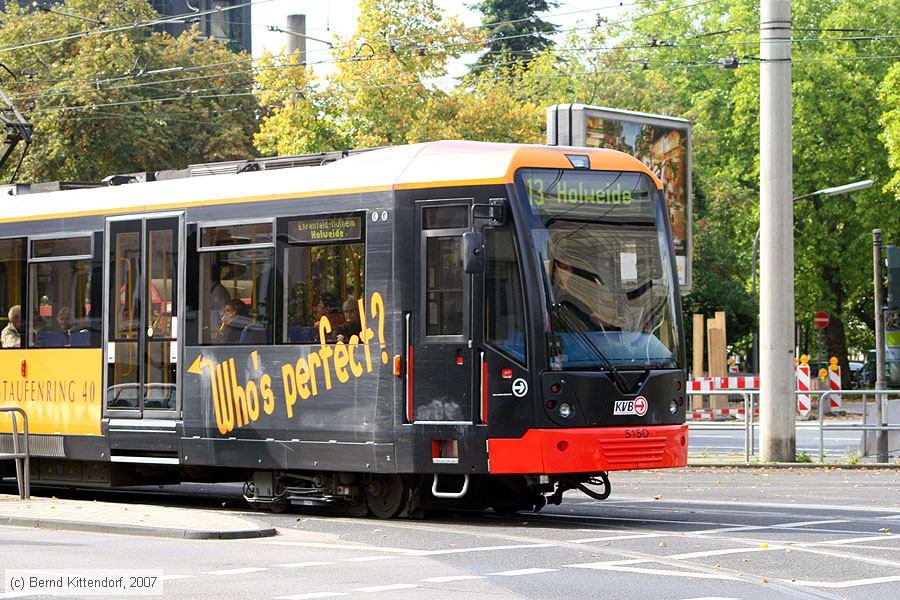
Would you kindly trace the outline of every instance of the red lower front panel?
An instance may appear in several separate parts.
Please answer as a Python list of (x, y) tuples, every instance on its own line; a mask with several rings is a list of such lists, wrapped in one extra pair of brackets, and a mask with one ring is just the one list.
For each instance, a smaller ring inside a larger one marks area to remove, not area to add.
[(490, 474), (557, 474), (674, 467), (687, 465), (687, 424), (679, 425), (636, 427), (552, 429), (532, 429), (519, 439), (488, 439), (489, 469)]

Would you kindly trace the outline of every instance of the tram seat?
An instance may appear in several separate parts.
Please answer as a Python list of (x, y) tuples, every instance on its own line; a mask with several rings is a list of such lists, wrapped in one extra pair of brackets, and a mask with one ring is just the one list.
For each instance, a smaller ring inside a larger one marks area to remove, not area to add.
[(109, 408), (135, 408), (139, 406), (138, 399), (138, 395), (140, 388), (140, 384), (119, 384), (109, 388), (108, 394), (110, 397)]
[(38, 347), (52, 348), (57, 347), (65, 347), (67, 344), (65, 333), (49, 331), (51, 332), (37, 332), (36, 336), (35, 345)]
[(262, 344), (266, 343), (266, 331), (263, 326), (256, 324), (251, 324), (244, 328), (241, 334), (239, 342), (241, 344)]
[(70, 335), (70, 347), (89, 347), (91, 340), (91, 335), (89, 331), (78, 331), (80, 332), (75, 332)]
[(288, 327), (288, 341), (291, 343), (300, 343), (315, 342), (318, 338), (318, 332), (316, 327)]
[(149, 408), (166, 409), (175, 407), (172, 401), (176, 387), (172, 384), (147, 384), (146, 387), (144, 402), (144, 408)]

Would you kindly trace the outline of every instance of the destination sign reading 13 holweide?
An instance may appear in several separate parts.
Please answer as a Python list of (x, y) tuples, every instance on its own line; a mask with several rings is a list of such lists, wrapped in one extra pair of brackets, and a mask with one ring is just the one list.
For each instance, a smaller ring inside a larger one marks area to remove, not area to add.
[(289, 226), (289, 231), (293, 242), (323, 242), (357, 240), (361, 238), (362, 216), (347, 216), (333, 218), (307, 219), (292, 221)]

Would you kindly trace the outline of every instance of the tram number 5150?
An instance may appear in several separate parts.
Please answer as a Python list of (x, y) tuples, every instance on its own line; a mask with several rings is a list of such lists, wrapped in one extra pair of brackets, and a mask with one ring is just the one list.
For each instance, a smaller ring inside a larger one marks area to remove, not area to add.
[(642, 438), (650, 438), (650, 433), (648, 429), (626, 429), (624, 433), (625, 439)]

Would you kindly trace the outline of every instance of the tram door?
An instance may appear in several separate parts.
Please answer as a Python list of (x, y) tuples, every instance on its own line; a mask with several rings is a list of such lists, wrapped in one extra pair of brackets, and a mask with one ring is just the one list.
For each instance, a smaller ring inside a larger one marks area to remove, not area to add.
[[(106, 358), (107, 362), (106, 411), (110, 419), (111, 437), (115, 428), (128, 429), (128, 419), (157, 420), (172, 420), (179, 416), (180, 408), (177, 377), (179, 309), (181, 299), (179, 254), (182, 237), (181, 215), (154, 216), (141, 218), (109, 219), (107, 231), (108, 264), (107, 273), (107, 291)], [(142, 431), (148, 431), (142, 422)]]
[(417, 288), (418, 308), (411, 334), (413, 369), (412, 394), (413, 421), (472, 424), (476, 414), (473, 400), (477, 366), (473, 330), (477, 330), (471, 321), (471, 307), (473, 278), (463, 270), (462, 234), (470, 230), (470, 200), (442, 200), (417, 202), (416, 221), (420, 244), (417, 263), (418, 284)]

